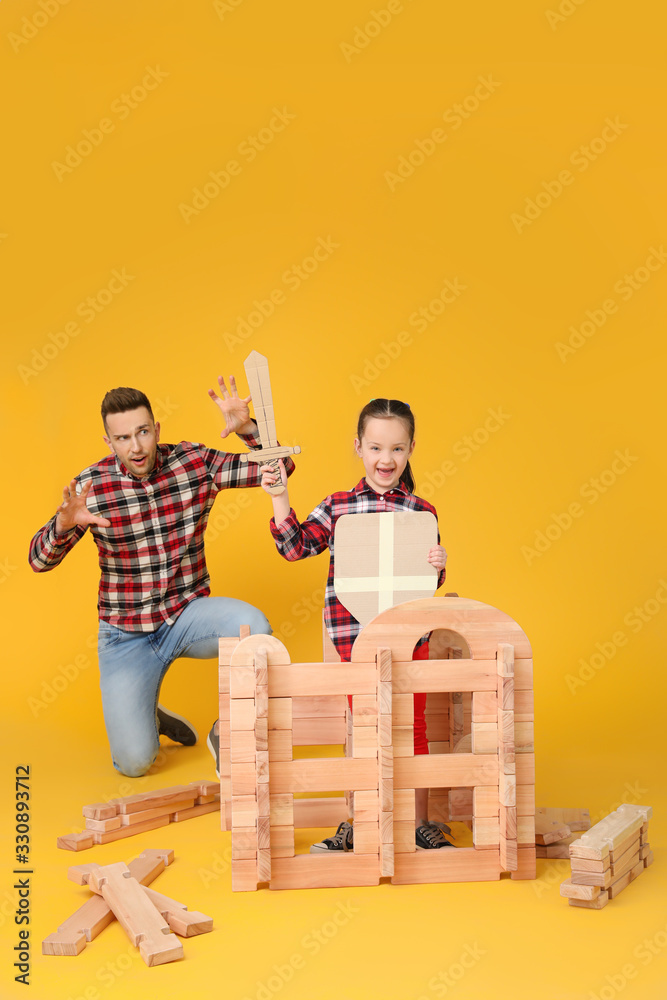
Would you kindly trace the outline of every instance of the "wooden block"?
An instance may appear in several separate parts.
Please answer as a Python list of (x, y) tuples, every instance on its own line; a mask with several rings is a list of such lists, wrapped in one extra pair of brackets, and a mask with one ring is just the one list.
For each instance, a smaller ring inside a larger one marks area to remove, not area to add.
[[(514, 716), (514, 712), (499, 708), (497, 721), (498, 727), (498, 737), (499, 745), (502, 744), (504, 750), (511, 752), (513, 746), (518, 746), (517, 735)], [(529, 722), (524, 725), (532, 725)]]
[(258, 784), (268, 784), (269, 780), (269, 760), (268, 751), (258, 751), (256, 754), (256, 780)]
[(378, 854), (379, 848), (379, 826), (378, 822), (358, 822), (355, 817), (354, 828), (354, 854)]
[(501, 806), (512, 806), (516, 807), (517, 802), (516, 785), (516, 775), (499, 774), (499, 780), (498, 799)]
[(560, 886), (560, 896), (568, 898), (591, 900), (597, 898), (601, 891), (600, 887), (594, 886), (589, 886), (573, 883), (571, 878), (567, 878)]
[(445, 754), (450, 752), (450, 742), (429, 742), (429, 754)]
[(578, 837), (578, 833), (574, 833), (571, 837), (547, 846), (540, 845), (536, 845), (536, 856), (539, 858), (556, 859), (569, 860), (569, 843)]
[(378, 718), (378, 740), (379, 746), (388, 748), (392, 746), (393, 735), (392, 716), (390, 715), (380, 715)]
[(472, 722), (481, 723), (496, 723), (498, 716), (498, 699), (497, 692), (493, 691), (472, 692)]
[(478, 818), (499, 818), (499, 793), (497, 785), (479, 785), (472, 789), (473, 802), (472, 811), (472, 815)]
[(269, 761), (287, 761), (292, 760), (293, 755), (292, 742), (292, 732), (288, 730), (270, 730), (268, 736), (268, 745)]
[(393, 843), (393, 812), (382, 812), (380, 815), (380, 842), (383, 844)]
[(497, 723), (478, 723), (474, 722), (471, 727), (472, 743), (472, 752), (475, 754), (495, 754), (498, 750), (499, 729)]
[(394, 797), (394, 760), (391, 748), (379, 748), (378, 769), (376, 780), (380, 799), (380, 811), (393, 811)]
[(381, 842), (380, 847), (380, 854), (379, 858), (380, 864), (380, 876), (387, 877), (393, 876), (395, 868), (395, 848), (393, 842)]
[(117, 841), (138, 834), (151, 831), (169, 825), (169, 816), (165, 815), (131, 826), (124, 826), (119, 829), (105, 833), (94, 833), (93, 836), (95, 845), (99, 845)]
[(653, 854), (650, 850), (643, 860), (643, 864), (646, 869), (653, 863)]
[(232, 858), (231, 867), (232, 891), (256, 891), (258, 882), (256, 859), (247, 859), (245, 860)]
[(253, 791), (253, 794), (236, 795), (232, 797), (231, 803), (232, 817), (232, 823), (234, 827), (252, 827), (256, 822), (258, 814), (257, 799)]
[(249, 860), (256, 858), (257, 846), (257, 827), (232, 827), (232, 859), (237, 860)]
[(393, 661), (393, 693), (432, 693), (448, 690), (456, 693), (480, 691), (497, 691), (496, 661), (489, 659), (433, 660), (422, 661), (422, 660)]
[(191, 819), (211, 813), (216, 813), (220, 811), (220, 800), (215, 800), (210, 802), (204, 803), (187, 808), (178, 810), (172, 814), (172, 822), (180, 822)]
[(352, 711), (353, 725), (358, 726), (376, 726), (378, 717), (378, 708), (376, 698), (372, 695), (355, 695), (352, 700)]
[(517, 815), (529, 815), (533, 816), (535, 813), (535, 786), (531, 784), (516, 784), (516, 795)]
[[(255, 706), (253, 698), (244, 698), (242, 699), (233, 699), (230, 703), (230, 725), (232, 731), (254, 731), (255, 719)], [(289, 701), (289, 699), (280, 699), (282, 700)]]
[(142, 887), (149, 900), (166, 921), (171, 931), (183, 937), (190, 937), (213, 931), (213, 919), (198, 911), (188, 911), (186, 906), (148, 887)]
[(497, 880), (500, 876), (499, 853), (498, 849), (478, 851), (473, 848), (445, 848), (435, 851), (416, 851), (412, 853), (395, 853), (395, 873), (391, 884), (406, 884), (444, 882), (463, 882)]
[(256, 777), (256, 769), (254, 763), (231, 764), (231, 774), (232, 790), (233, 796), (238, 795), (250, 795), (255, 793)]
[(127, 797), (118, 801), (119, 809), (122, 814), (128, 814), (145, 810), (154, 809), (164, 806), (174, 806), (174, 810), (184, 802), (193, 802), (195, 797), (192, 791), (188, 786), (180, 785)]
[(284, 793), (282, 794), (270, 794), (270, 819), (272, 827), (286, 826), (290, 827), (294, 827), (294, 798), (292, 793)]
[(630, 852), (623, 858), (626, 858), (615, 866), (610, 866), (610, 870), (612, 878), (612, 885), (617, 881), (619, 877), (623, 875), (628, 871), (636, 867), (641, 860), (639, 854), (639, 850), (634, 852)]
[[(196, 782), (191, 782), (189, 786), (197, 791), (197, 797), (219, 796), (220, 790), (219, 781), (203, 780)], [(194, 804), (200, 804), (196, 800)]]
[(91, 873), (89, 884), (95, 891), (100, 891), (134, 946), (139, 948), (143, 960), (149, 966), (163, 964), (183, 957), (182, 945), (171, 932), (168, 925), (147, 898), (141, 886), (131, 875), (126, 865), (119, 863), (102, 867)]
[(377, 729), (372, 726), (364, 726), (354, 725), (353, 732), (353, 758), (376, 758), (378, 750), (378, 738)]
[(517, 844), (517, 866), (516, 870), (512, 870), (511, 875), (512, 880), (536, 879), (536, 863), (535, 846), (523, 847)]
[(269, 698), (268, 718), (270, 730), (292, 730), (292, 723), (293, 703), (291, 698)]
[(394, 822), (405, 821), (410, 821), (414, 830), (415, 816), (415, 789), (397, 789), (395, 788), (393, 792), (393, 806)]
[(534, 694), (532, 690), (514, 690), (514, 703), (515, 723), (523, 722), (534, 721)]
[(535, 848), (535, 825), (534, 816), (530, 815), (517, 815), (517, 841), (519, 846), (530, 847), (534, 854)]
[(313, 746), (342, 744), (345, 739), (345, 718), (339, 716), (328, 718), (295, 718), (293, 724), (293, 746)]
[(230, 758), (232, 765), (247, 763), (254, 763), (256, 750), (256, 738), (254, 730), (249, 730), (239, 731), (233, 730), (231, 737), (231, 745)]
[(62, 835), (57, 838), (57, 847), (63, 849), (73, 851), (79, 851), (91, 848), (94, 844), (93, 833), (89, 831), (85, 831), (78, 833), (74, 833)]
[(515, 721), (514, 726), (514, 736), (515, 748), (517, 753), (532, 753), (534, 750), (534, 723), (531, 721), (525, 721), (519, 722)]
[(393, 834), (395, 854), (412, 853), (416, 852), (415, 829), (415, 820), (413, 815), (411, 819), (398, 821), (394, 818), (393, 827)]
[(592, 909), (601, 909), (609, 902), (609, 895), (607, 891), (602, 891), (599, 896), (591, 900), (569, 898), (567, 903), (571, 906)]
[(641, 842), (642, 836), (639, 831), (635, 831), (614, 848), (609, 850), (609, 861), (612, 865), (617, 862), (621, 857), (624, 854), (630, 849), (636, 848)]
[(413, 694), (398, 694), (394, 692), (392, 698), (392, 708), (393, 724), (397, 726), (404, 726), (413, 725), (414, 719), (414, 698)]
[(270, 882), (272, 861), (271, 852), (270, 848), (257, 850), (257, 876), (258, 882)]
[(357, 822), (378, 822), (379, 816), (379, 794), (377, 790), (355, 791), (354, 798), (354, 808), (355, 830)]
[(301, 854), (289, 859), (275, 859), (272, 865), (271, 889), (324, 888), (337, 888), (374, 885), (379, 884), (379, 855), (357, 855), (349, 852), (339, 856)]
[(396, 726), (392, 726), (392, 737), (391, 742), (393, 746), (393, 751), (394, 757), (412, 757), (414, 753), (414, 727), (411, 725), (402, 727)]
[(610, 868), (603, 872), (593, 872), (577, 869), (573, 867), (571, 870), (571, 879), (576, 884), (596, 886), (606, 889), (611, 885), (612, 877)]
[(293, 719), (302, 718), (309, 719), (346, 717), (347, 711), (349, 711), (347, 697), (342, 695), (303, 696), (299, 694), (291, 697)]
[(380, 681), (378, 684), (378, 707), (380, 715), (392, 716), (393, 694), (391, 682), (387, 681)]
[(579, 831), (584, 831), (589, 829), (591, 824), (589, 810), (572, 808), (558, 808), (541, 806), (535, 808), (536, 822), (536, 829), (538, 829), (538, 816), (543, 817), (569, 827), (572, 833)]
[(102, 820), (112, 818), (118, 814), (118, 805), (116, 800), (112, 800), (108, 802), (93, 804), (83, 806), (82, 812), (84, 817), (96, 820)]
[(549, 819), (541, 815), (536, 815), (535, 820), (535, 844), (547, 845), (561, 840), (570, 836), (572, 832), (568, 826)]
[(499, 846), (499, 862), (502, 870), (508, 872), (516, 872), (518, 869), (518, 848), (516, 839), (511, 839), (501, 836)]
[(635, 866), (627, 871), (610, 885), (607, 891), (610, 899), (614, 899), (621, 892), (636, 878), (644, 871), (644, 861), (639, 861)]
[(480, 849), (493, 848), (498, 849), (500, 841), (500, 830), (499, 819), (488, 817), (479, 817), (473, 816), (473, 844), (476, 849)]
[(268, 717), (261, 718), (257, 718), (255, 724), (255, 746), (258, 751), (263, 751), (268, 750)]

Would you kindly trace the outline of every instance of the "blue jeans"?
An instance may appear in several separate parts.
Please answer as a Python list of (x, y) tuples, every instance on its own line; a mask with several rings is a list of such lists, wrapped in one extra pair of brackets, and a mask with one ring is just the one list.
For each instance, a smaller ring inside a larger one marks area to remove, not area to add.
[(218, 638), (238, 635), (241, 624), (249, 625), (252, 633), (271, 633), (271, 627), (262, 612), (243, 601), (221, 597), (202, 597), (190, 601), (173, 624), (164, 623), (154, 632), (128, 632), (100, 620), (98, 646), (101, 691), (105, 724), (115, 768), (125, 775), (136, 777), (145, 773), (156, 758), (159, 748), (159, 738), (156, 720), (156, 710), (162, 681), (171, 663), (179, 657), (209, 659), (218, 657)]

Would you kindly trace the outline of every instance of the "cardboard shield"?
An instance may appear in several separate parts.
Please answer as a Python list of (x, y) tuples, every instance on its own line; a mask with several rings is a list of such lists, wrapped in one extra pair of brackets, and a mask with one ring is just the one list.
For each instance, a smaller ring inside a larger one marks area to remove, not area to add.
[(335, 566), (334, 587), (338, 601), (364, 626), (379, 613), (406, 601), (433, 596), (437, 588), (438, 571), (427, 562), (428, 550), (437, 544), (437, 521), (431, 512), (397, 511), (341, 515), (336, 522), (334, 537)]

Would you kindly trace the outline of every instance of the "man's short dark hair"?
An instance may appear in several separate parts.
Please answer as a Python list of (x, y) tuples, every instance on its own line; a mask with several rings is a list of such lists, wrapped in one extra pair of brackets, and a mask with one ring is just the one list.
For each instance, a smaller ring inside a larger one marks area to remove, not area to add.
[(107, 392), (102, 402), (101, 413), (105, 428), (107, 427), (106, 419), (109, 414), (121, 413), (142, 407), (146, 407), (152, 419), (154, 418), (150, 402), (144, 393), (136, 389), (127, 387), (119, 387)]

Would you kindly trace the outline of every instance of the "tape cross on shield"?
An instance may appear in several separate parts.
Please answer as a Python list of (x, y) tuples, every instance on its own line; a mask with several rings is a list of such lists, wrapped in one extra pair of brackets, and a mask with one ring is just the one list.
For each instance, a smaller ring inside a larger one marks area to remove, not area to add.
[(339, 601), (363, 626), (380, 613), (400, 603), (421, 598), (433, 597), (437, 588), (438, 571), (427, 562), (428, 551), (437, 544), (437, 521), (431, 512), (397, 511), (341, 515), (337, 520), (334, 535), (335, 566), (334, 571), (334, 590)]

